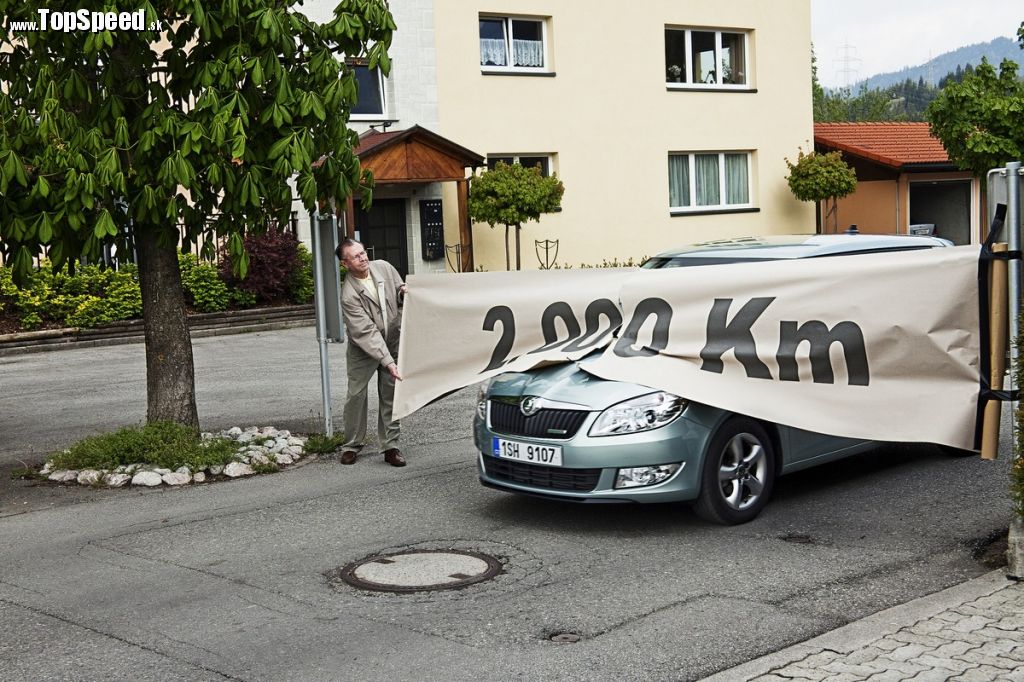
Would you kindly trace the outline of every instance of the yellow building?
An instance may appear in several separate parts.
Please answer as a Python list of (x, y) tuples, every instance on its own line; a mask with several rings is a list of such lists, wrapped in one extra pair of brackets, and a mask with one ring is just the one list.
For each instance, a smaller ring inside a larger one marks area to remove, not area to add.
[[(383, 254), (405, 253), (404, 272), (505, 268), (504, 228), (462, 224), (465, 184), (451, 174), (452, 165), (466, 169), (502, 160), (541, 165), (544, 172), (556, 173), (566, 186), (561, 211), (524, 226), (522, 237), (523, 268), (588, 264), (640, 258), (685, 243), (741, 235), (814, 231), (814, 206), (795, 200), (786, 186), (784, 160), (813, 145), (809, 0), (739, 0), (731, 2), (649, 0), (633, 5), (605, 1), (573, 2), (542, 0), (390, 0), (397, 25), (392, 51), (393, 72), (384, 80), (363, 69), (360, 107), (352, 125), (367, 131), (365, 163), (379, 176), (376, 216), (351, 215), (349, 231)], [(329, 2), (315, 2), (305, 11), (319, 21), (330, 15)], [(537, 249), (536, 242), (547, 240), (558, 251)]]

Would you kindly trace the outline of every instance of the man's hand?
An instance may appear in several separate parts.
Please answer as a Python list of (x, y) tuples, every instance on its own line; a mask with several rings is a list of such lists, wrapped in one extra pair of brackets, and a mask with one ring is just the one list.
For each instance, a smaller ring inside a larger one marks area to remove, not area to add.
[(392, 377), (396, 380), (401, 382), (402, 377), (399, 371), (397, 364), (393, 362), (386, 367)]

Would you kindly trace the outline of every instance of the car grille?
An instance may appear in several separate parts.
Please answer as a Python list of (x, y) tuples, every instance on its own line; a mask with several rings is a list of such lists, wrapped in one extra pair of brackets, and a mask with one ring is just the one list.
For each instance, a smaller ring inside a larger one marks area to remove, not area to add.
[(533, 415), (525, 416), (518, 405), (490, 400), (490, 427), (495, 432), (511, 435), (557, 439), (568, 439), (574, 436), (588, 415), (587, 411), (560, 409), (541, 409)]
[(500, 459), (484, 455), (483, 460), (486, 473), (490, 478), (545, 489), (584, 492), (593, 490), (597, 484), (602, 469), (570, 469), (529, 464)]

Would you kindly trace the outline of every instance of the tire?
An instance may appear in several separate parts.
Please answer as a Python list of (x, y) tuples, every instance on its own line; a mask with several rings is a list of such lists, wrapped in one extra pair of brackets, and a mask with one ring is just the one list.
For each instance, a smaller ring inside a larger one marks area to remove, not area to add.
[(703, 463), (700, 494), (693, 506), (695, 512), (705, 520), (722, 525), (734, 525), (749, 522), (759, 514), (771, 496), (776, 476), (776, 457), (772, 443), (766, 431), (758, 422), (746, 417), (733, 417), (721, 425), (711, 439)]

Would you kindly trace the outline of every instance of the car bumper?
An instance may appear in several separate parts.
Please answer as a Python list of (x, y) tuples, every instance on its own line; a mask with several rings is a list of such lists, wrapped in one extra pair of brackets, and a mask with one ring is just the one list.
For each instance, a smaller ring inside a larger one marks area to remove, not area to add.
[[(574, 437), (567, 439), (541, 439), (494, 432), (478, 416), (474, 423), (474, 438), (478, 453), (478, 471), (482, 485), (506, 491), (573, 502), (642, 503), (685, 501), (695, 499), (699, 494), (702, 459), (712, 429), (684, 414), (669, 425), (647, 432), (617, 436), (589, 437), (587, 433), (597, 414), (591, 414)], [(532, 444), (561, 446), (563, 466), (550, 466), (525, 463), (498, 457), (491, 453), (494, 436)], [(680, 469), (663, 482), (644, 487), (614, 488), (619, 468), (650, 466), (679, 463)]]

